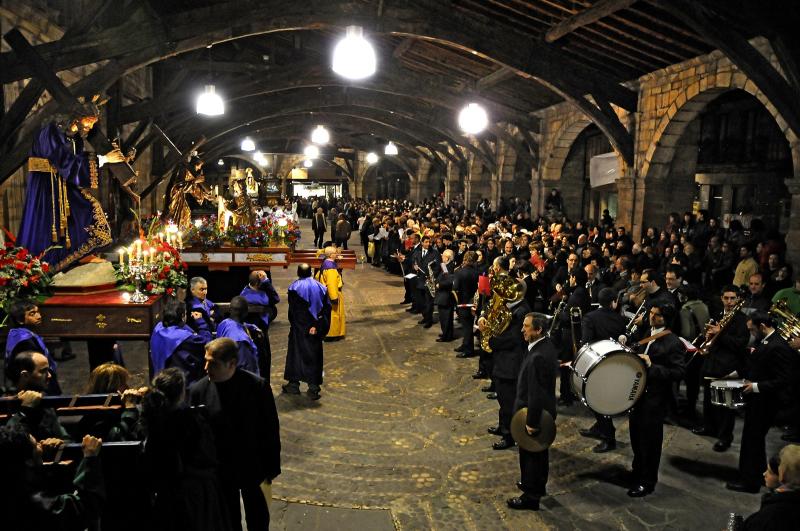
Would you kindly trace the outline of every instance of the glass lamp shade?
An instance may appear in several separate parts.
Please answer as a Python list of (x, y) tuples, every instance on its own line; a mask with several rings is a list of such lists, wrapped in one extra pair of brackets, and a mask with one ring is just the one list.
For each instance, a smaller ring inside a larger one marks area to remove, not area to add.
[(330, 139), (330, 135), (327, 129), (323, 125), (319, 125), (312, 131), (311, 140), (314, 144), (323, 145), (327, 144)]
[(334, 72), (346, 78), (356, 80), (367, 78), (376, 72), (376, 55), (370, 42), (363, 37), (363, 29), (359, 26), (347, 26), (346, 36), (338, 42), (334, 49), (332, 67)]
[(389, 156), (398, 155), (398, 149), (396, 145), (392, 142), (391, 141), (385, 146), (384, 153), (385, 155)]
[(255, 149), (255, 145), (253, 141), (253, 140), (248, 137), (243, 140), (241, 144), (241, 150), (244, 151), (254, 151)]
[(307, 159), (315, 159), (319, 157), (319, 148), (315, 145), (311, 144), (304, 147), (304, 154)]
[(488, 116), (483, 107), (475, 103), (471, 103), (461, 110), (458, 118), (458, 122), (461, 129), (466, 133), (473, 134), (477, 134), (483, 131), (488, 124)]
[(313, 161), (309, 159), (305, 159), (307, 160), (304, 160), (303, 164), (305, 168), (309, 168), (313, 166)]
[(224, 114), (224, 103), (222, 99), (215, 91), (215, 85), (206, 85), (203, 93), (198, 96), (196, 103), (196, 110), (197, 114), (201, 114), (209, 116), (215, 116)]
[(373, 152), (369, 152), (366, 156), (366, 160), (368, 164), (374, 164), (378, 162), (379, 158), (377, 154)]

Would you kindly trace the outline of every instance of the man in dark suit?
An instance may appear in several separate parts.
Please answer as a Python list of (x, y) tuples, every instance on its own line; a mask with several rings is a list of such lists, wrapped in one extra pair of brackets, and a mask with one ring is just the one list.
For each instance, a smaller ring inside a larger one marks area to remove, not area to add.
[[(738, 369), (743, 369), (746, 349), (750, 338), (750, 333), (747, 327), (747, 316), (737, 311), (725, 329), (721, 330), (719, 324), (707, 327), (706, 340), (718, 335), (708, 350), (701, 370), (702, 376), (714, 379), (726, 377)], [(702, 427), (692, 430), (695, 434), (707, 436), (716, 436), (717, 440), (713, 447), (714, 451), (722, 452), (728, 449), (732, 443), (735, 420), (735, 411), (721, 406), (714, 406), (711, 402), (710, 379), (704, 379), (704, 390), (703, 411), (704, 423)], [(724, 309), (723, 317), (733, 311), (739, 299), (738, 289), (731, 284), (723, 288), (721, 297)]]
[[(581, 330), (582, 334), (581, 341), (583, 345), (606, 339), (617, 339), (626, 332), (627, 320), (616, 311), (617, 304), (616, 293), (612, 288), (603, 288), (598, 295), (598, 300), (601, 307), (585, 315), (582, 322)], [(582, 436), (600, 439), (600, 443), (593, 448), (593, 452), (602, 453), (616, 449), (615, 430), (612, 418), (595, 413), (596, 422), (591, 428), (579, 430)]]
[(585, 286), (591, 303), (599, 303), (599, 294), (602, 289), (606, 287), (598, 277), (598, 267), (590, 263), (585, 266), (584, 270), (587, 276), (587, 280)]
[[(458, 270), (454, 273), (454, 289), (458, 297), (458, 304), (472, 304), (476, 292), (478, 287), (478, 272), (474, 265), (476, 258), (476, 253), (473, 251), (467, 251), (464, 255), (461, 265)], [(474, 338), (473, 327), (474, 317), (470, 308), (457, 308), (458, 319), (462, 328), (462, 344), (454, 350), (458, 352), (457, 356), (461, 358), (466, 358), (475, 356), (474, 347)]]
[[(516, 302), (506, 303), (512, 315), (510, 323), (500, 335), (490, 338), (489, 345), (492, 350), (493, 362), (492, 377), (499, 406), (499, 425), (488, 428), (489, 433), (503, 438), (492, 445), (495, 450), (501, 450), (512, 448), (515, 444), (511, 436), (510, 427), (516, 393), (516, 387), (524, 346), (524, 341), (521, 333), (521, 329), (524, 318), (531, 311), (524, 297), (524, 281), (520, 286), (521, 298)], [(485, 317), (481, 317), (478, 321), (478, 326), (483, 334), (487, 324)], [(506, 258), (499, 257), (497, 260), (504, 262), (500, 267), (505, 269), (509, 263)], [(508, 273), (495, 273), (506, 275)]]
[(312, 218), (312, 230), (315, 236), (314, 243), (317, 248), (322, 248), (327, 228), (327, 224), (324, 212), (322, 208), (318, 208), (317, 211)]
[[(414, 272), (413, 267), (413, 260), (416, 252), (420, 245), (420, 236), (415, 233), (411, 235), (413, 245), (409, 250), (399, 254), (399, 260), (402, 266), (402, 272), (406, 275)], [(404, 298), (401, 304), (411, 303), (411, 307), (405, 311), (412, 313), (421, 313), (421, 309), (417, 305), (417, 299), (414, 294), (415, 290), (415, 279), (410, 279), (403, 278), (405, 291)]]
[(791, 386), (797, 382), (797, 354), (775, 329), (775, 323), (767, 313), (758, 311), (751, 315), (749, 325), (756, 338), (761, 338), (752, 354), (748, 356), (745, 380), (746, 407), (739, 460), (739, 481), (726, 483), (726, 487), (731, 490), (755, 493), (759, 492), (762, 482), (762, 473), (767, 468), (765, 438), (778, 412), (790, 405), (791, 397)]
[[(577, 348), (581, 335), (580, 329), (582, 316), (587, 314), (590, 308), (590, 301), (585, 286), (587, 277), (585, 271), (580, 268), (574, 268), (569, 274), (569, 295), (560, 315), (553, 317), (561, 320), (561, 362), (573, 361), (575, 353), (573, 345)], [(570, 406), (576, 398), (570, 384), (571, 370), (566, 366), (561, 368), (561, 374), (559, 394), (559, 405)], [(570, 322), (574, 318), (576, 323)], [(581, 317), (577, 318), (579, 313)]]
[(436, 293), (434, 299), (434, 303), (437, 307), (439, 320), (441, 331), (440, 337), (435, 341), (440, 342), (449, 342), (454, 340), (454, 320), (455, 300), (453, 294), (454, 276), (452, 270), (452, 261), (454, 253), (451, 249), (445, 249), (442, 255), (442, 261), (440, 265), (440, 270), (436, 278)]
[(436, 275), (438, 270), (441, 259), (439, 254), (431, 245), (431, 238), (428, 236), (423, 236), (421, 243), (414, 257), (413, 270), (417, 274), (416, 281), (416, 290), (419, 306), (421, 306), (422, 318), (419, 323), (424, 325), (424, 328), (430, 328), (433, 324), (433, 297), (426, 285), (426, 281), (431, 274)]
[[(559, 364), (557, 349), (546, 334), (547, 324), (547, 317), (541, 314), (529, 313), (524, 318), (522, 326), (523, 337), (527, 344), (527, 351), (521, 366), (517, 382), (517, 391), (514, 406), (515, 412), (527, 406), (526, 430), (533, 436), (541, 427), (540, 422), (543, 409), (548, 411), (555, 421), (556, 415), (556, 397), (555, 390)], [(549, 470), (549, 450), (533, 453), (520, 448), (519, 453), (521, 480), (518, 485), (524, 493), (520, 496), (508, 499), (506, 504), (513, 509), (539, 510), (539, 499), (545, 496)]]
[(673, 305), (659, 303), (652, 306), (649, 312), (650, 331), (648, 335), (657, 337), (648, 342), (640, 355), (647, 367), (647, 382), (645, 391), (630, 413), (630, 439), (634, 456), (632, 465), (634, 482), (627, 494), (631, 497), (643, 497), (653, 492), (657, 482), (663, 439), (663, 423), (669, 408), (672, 397), (674, 383), (683, 377), (686, 349), (678, 337), (666, 328), (666, 322), (672, 322), (676, 311)]

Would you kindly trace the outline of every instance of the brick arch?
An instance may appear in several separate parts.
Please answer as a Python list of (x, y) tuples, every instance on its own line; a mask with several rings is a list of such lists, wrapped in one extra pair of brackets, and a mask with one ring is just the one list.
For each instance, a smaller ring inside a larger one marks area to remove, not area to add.
[(773, 117), (789, 142), (793, 159), (794, 177), (800, 176), (800, 140), (791, 130), (775, 107), (756, 86), (755, 83), (745, 77), (734, 75), (711, 74), (702, 76), (694, 83), (679, 93), (659, 123), (641, 166), (640, 176), (649, 179), (665, 179), (668, 175), (678, 142), (688, 126), (710, 102), (722, 94), (740, 88), (757, 99)]
[(573, 144), (582, 131), (593, 123), (589, 118), (582, 114), (576, 115), (564, 122), (558, 130), (553, 136), (545, 152), (547, 153), (547, 160), (543, 162), (541, 179), (545, 181), (555, 181), (560, 180), (562, 170), (570, 150)]

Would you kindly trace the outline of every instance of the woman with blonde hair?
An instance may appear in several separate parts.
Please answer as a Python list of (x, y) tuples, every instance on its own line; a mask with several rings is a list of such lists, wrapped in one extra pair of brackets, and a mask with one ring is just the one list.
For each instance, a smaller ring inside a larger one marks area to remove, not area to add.
[(780, 461), (778, 468), (778, 480), (780, 484), (774, 491), (763, 496), (760, 510), (746, 518), (742, 529), (749, 531), (760, 530), (780, 531), (796, 530), (800, 524), (800, 445), (788, 445), (782, 449), (779, 455)]

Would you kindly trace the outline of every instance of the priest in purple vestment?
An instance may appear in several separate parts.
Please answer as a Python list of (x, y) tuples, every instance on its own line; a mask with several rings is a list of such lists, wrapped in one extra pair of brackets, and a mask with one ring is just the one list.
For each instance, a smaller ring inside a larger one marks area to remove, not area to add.
[(311, 267), (304, 263), (299, 265), (297, 271), (298, 279), (289, 286), (288, 291), (290, 329), (284, 378), (289, 382), (282, 387), (287, 394), (300, 394), (299, 385), (301, 381), (308, 384), (308, 396), (313, 400), (319, 400), (322, 381), (323, 351), (323, 340), (330, 326), (331, 305), (325, 286), (311, 277)]
[(276, 305), (280, 302), (280, 297), (270, 281), (266, 272), (261, 269), (250, 273), (247, 285), (239, 295), (246, 299), (249, 305), (256, 305), (264, 307), (265, 311), (259, 315), (248, 313), (246, 322), (256, 325), (263, 335), (263, 355), (259, 355), (259, 364), (260, 374), (266, 378), (270, 374), (271, 362), (271, 347), (269, 337), (269, 326), (277, 315)]
[(87, 102), (66, 114), (57, 115), (53, 121), (45, 124), (36, 134), (28, 161), (29, 172), (23, 216), (17, 242), (36, 256), (51, 247), (57, 247), (46, 252), (42, 259), (50, 264), (53, 271), (61, 271), (99, 248), (111, 243), (112, 239), (109, 226), (101, 205), (88, 190), (98, 188), (99, 168), (105, 163), (125, 162), (125, 156), (117, 149), (99, 156), (84, 150), (84, 140), (97, 121), (99, 112), (95, 104)]

